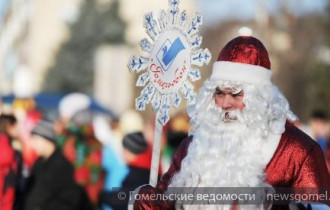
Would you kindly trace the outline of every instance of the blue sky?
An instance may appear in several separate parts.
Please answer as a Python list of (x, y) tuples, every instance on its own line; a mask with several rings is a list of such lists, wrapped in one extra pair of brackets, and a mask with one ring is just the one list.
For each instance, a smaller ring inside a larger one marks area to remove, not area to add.
[(249, 19), (254, 18), (257, 6), (260, 1), (264, 1), (266, 3), (267, 11), (271, 14), (276, 14), (280, 7), (280, 2), (285, 2), (293, 14), (298, 15), (309, 13), (319, 13), (324, 11), (326, 7), (328, 0), (196, 0), (199, 10), (204, 16), (204, 21), (207, 25), (212, 24), (216, 22), (225, 20), (230, 19)]

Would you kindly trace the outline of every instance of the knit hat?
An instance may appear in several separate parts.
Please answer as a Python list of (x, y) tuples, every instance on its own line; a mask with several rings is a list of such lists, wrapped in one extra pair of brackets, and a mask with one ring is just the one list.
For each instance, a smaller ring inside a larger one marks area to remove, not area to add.
[(133, 132), (135, 133), (126, 134), (128, 135), (124, 136), (123, 143), (123, 147), (129, 151), (135, 154), (139, 154), (142, 153), (147, 150), (148, 146), (148, 145), (142, 133), (140, 132)]
[(49, 121), (43, 120), (41, 120), (33, 129), (31, 133), (34, 135), (38, 135), (45, 138), (46, 139), (52, 142), (55, 142), (56, 140), (56, 135), (53, 128), (53, 123)]
[(215, 81), (220, 80), (226, 80), (244, 82), (255, 84), (259, 83), (261, 81), (270, 81), (271, 76), (272, 72), (270, 69), (271, 66), (267, 50), (261, 42), (257, 39), (253, 37), (249, 36), (239, 36), (230, 41), (221, 51), (218, 57), (217, 62), (214, 63), (212, 73), (210, 79)]

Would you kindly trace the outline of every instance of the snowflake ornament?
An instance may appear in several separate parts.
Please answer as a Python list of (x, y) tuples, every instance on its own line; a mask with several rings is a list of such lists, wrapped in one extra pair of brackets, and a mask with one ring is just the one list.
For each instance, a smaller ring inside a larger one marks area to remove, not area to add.
[(146, 38), (140, 41), (141, 49), (146, 52), (149, 56), (132, 56), (128, 64), (129, 71), (138, 73), (146, 71), (140, 75), (135, 86), (144, 87), (140, 95), (136, 100), (136, 109), (140, 111), (145, 110), (147, 104), (151, 102), (153, 108), (157, 113), (157, 120), (164, 126), (170, 118), (169, 114), (171, 106), (178, 108), (183, 98), (189, 101), (189, 103), (193, 103), (196, 95), (193, 89), (193, 85), (187, 80), (194, 81), (201, 79), (201, 74), (198, 68), (208, 63), (211, 59), (211, 55), (208, 49), (199, 49), (202, 42), (202, 37), (197, 34), (199, 26), (203, 24), (203, 17), (197, 13), (188, 25), (186, 11), (179, 12), (179, 0), (169, 0), (169, 8), (167, 12), (161, 10), (159, 17), (155, 18), (152, 12), (145, 14), (143, 24), (151, 40)]

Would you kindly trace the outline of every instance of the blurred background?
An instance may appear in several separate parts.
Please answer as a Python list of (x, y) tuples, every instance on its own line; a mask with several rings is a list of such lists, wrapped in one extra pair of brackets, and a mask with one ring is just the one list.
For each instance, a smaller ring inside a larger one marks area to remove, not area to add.
[[(122, 157), (122, 140), (127, 133), (142, 131), (149, 145), (153, 144), (153, 113), (149, 105), (146, 112), (139, 113), (131, 112), (134, 108), (135, 98), (139, 96), (141, 89), (134, 86), (138, 75), (129, 73), (127, 66), (129, 57), (143, 53), (138, 43), (147, 36), (143, 27), (143, 15), (148, 12), (168, 8), (168, 0), (11, 0), (0, 0), (0, 80), (1, 110), (2, 114), (13, 114), (18, 120), (21, 133), (19, 138), (24, 139), (15, 147), (22, 151), (26, 167), (31, 168), (35, 159), (31, 154), (28, 144), (30, 132), (40, 119), (47, 118), (53, 121), (61, 140), (59, 144), (65, 151), (65, 140), (72, 130), (64, 115), (70, 112), (69, 121), (74, 122), (72, 116), (77, 112), (87, 109), (105, 120), (97, 125), (93, 122), (93, 136), (104, 145), (108, 145)], [(270, 53), (274, 82), (288, 99), (293, 111), (300, 119), (301, 128), (315, 138), (322, 135), (323, 143), (327, 141), (329, 129), (328, 117), (330, 113), (330, 4), (327, 0), (181, 0), (179, 8), (186, 10), (190, 20), (196, 11), (204, 15), (204, 24), (200, 28), (203, 39), (202, 48), (208, 48), (213, 56), (211, 63), (202, 70), (202, 81), (210, 75), (212, 66), (221, 48), (230, 40), (238, 35), (238, 31), (243, 27), (251, 28), (254, 35), (264, 43)], [(181, 112), (174, 113), (173, 121), (165, 128), (163, 139), (165, 145), (169, 145), (165, 152), (162, 171), (166, 171), (173, 152), (181, 140), (187, 135), (189, 129), (188, 120), (183, 106)], [(84, 93), (83, 102), (74, 97), (65, 107), (74, 107), (80, 103), (77, 109), (68, 111), (61, 109), (61, 102), (69, 93)], [(98, 183), (97, 189), (89, 189), (89, 195), (95, 203), (102, 184)], [(76, 138), (74, 146), (68, 146), (67, 153), (80, 147)], [(105, 125), (111, 134), (97, 131)], [(201, 86), (203, 81), (194, 82), (196, 91)], [(110, 139), (117, 139), (115, 144), (107, 144)], [(113, 183), (104, 188), (114, 187)]]
[[(41, 93), (56, 94), (64, 94), (70, 92), (82, 92), (94, 97), (103, 105), (119, 113), (133, 107), (135, 98), (140, 90), (134, 88), (135, 79), (136, 75), (130, 75), (127, 69), (127, 63), (130, 56), (136, 54), (141, 54), (139, 47), (139, 41), (147, 36), (143, 27), (142, 17), (148, 11), (158, 11), (162, 8), (167, 8), (167, 0), (158, 1), (146, 0), (138, 3), (128, 0), (0, 0), (0, 90), (2, 96), (13, 94), (17, 97), (26, 97)], [(211, 50), (214, 61), (220, 49), (233, 37), (237, 36), (239, 28), (246, 26), (252, 29), (254, 35), (263, 41), (270, 53), (275, 82), (289, 100), (293, 111), (305, 122), (308, 118), (310, 112), (314, 109), (322, 109), (329, 113), (330, 95), (330, 75), (329, 71), (330, 59), (330, 13), (328, 0), (274, 0), (270, 1), (260, 0), (247, 1), (239, 0), (230, 1), (222, 0), (199, 0), (189, 1), (182, 0), (180, 7), (186, 9), (191, 18), (196, 10), (204, 15), (204, 24), (201, 28), (203, 37), (203, 46)], [(211, 73), (211, 64), (203, 70), (203, 79)], [(196, 89), (202, 84), (197, 83)]]

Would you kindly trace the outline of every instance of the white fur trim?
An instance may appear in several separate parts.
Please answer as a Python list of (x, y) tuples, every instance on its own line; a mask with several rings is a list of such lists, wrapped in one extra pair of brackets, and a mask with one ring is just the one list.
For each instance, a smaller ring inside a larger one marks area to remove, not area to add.
[(262, 144), (261, 147), (262, 147), (261, 152), (262, 150), (262, 156), (265, 158), (263, 159), (265, 166), (270, 162), (270, 161), (274, 155), (275, 152), (278, 146), (282, 135), (278, 135), (272, 134), (270, 133), (268, 137), (267, 142)]
[(263, 67), (249, 64), (239, 63), (224, 61), (218, 61), (213, 64), (213, 68), (212, 73), (210, 79), (215, 81), (220, 80), (229, 80), (234, 81), (245, 82), (255, 84), (257, 84), (264, 81), (270, 81), (271, 75), (272, 75), (272, 71)]

